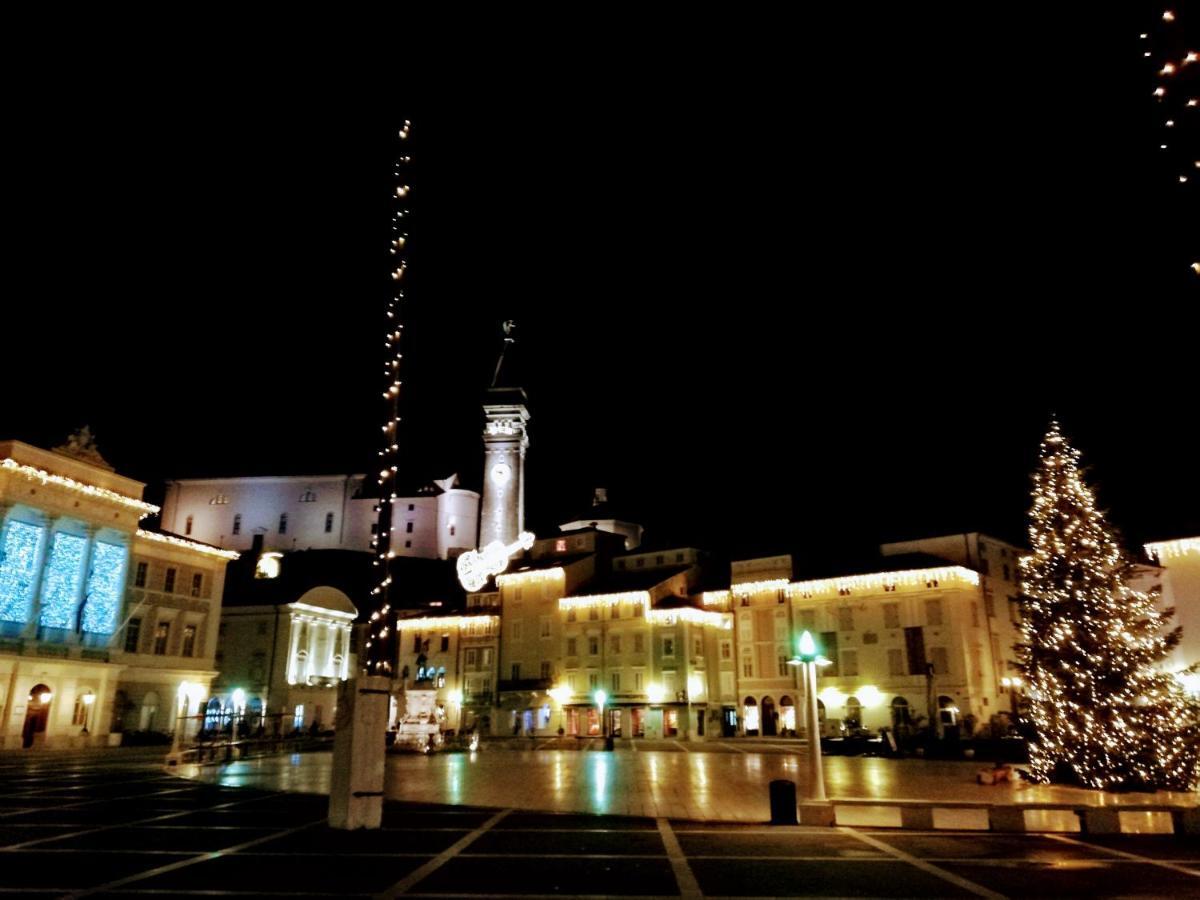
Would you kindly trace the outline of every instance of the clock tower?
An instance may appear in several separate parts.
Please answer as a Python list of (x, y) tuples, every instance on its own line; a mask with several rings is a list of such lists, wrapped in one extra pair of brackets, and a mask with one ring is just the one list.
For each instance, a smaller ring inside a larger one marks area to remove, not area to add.
[(524, 529), (524, 461), (528, 444), (527, 425), (530, 416), (526, 406), (527, 398), (522, 388), (493, 387), (488, 390), (484, 403), (485, 422), (483, 435), (484, 449), (484, 470), (482, 508), (480, 522), (479, 547), (498, 540), (506, 544), (512, 544)]

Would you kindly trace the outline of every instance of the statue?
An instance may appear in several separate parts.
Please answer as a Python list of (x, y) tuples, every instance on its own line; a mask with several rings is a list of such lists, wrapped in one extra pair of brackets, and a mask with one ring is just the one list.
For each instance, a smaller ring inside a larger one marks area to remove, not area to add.
[(505, 320), (502, 324), (502, 328), (504, 336), (501, 351), (495, 368), (493, 380), (490, 387), (494, 388), (497, 387), (505, 355), (508, 349), (516, 341), (512, 334), (516, 326), (515, 320)]
[(68, 437), (66, 444), (53, 448), (53, 451), (62, 455), (74, 458), (103, 469), (114, 472), (114, 467), (107, 462), (98, 451), (93, 434), (88, 426), (84, 426)]

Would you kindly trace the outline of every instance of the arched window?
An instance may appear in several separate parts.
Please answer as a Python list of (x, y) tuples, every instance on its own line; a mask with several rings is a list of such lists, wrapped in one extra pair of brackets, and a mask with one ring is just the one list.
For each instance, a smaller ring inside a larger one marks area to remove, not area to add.
[(759, 712), (757, 702), (754, 697), (746, 697), (743, 704), (743, 715), (744, 731), (748, 734), (752, 734), (757, 735), (760, 727)]
[(860, 701), (857, 697), (852, 695), (846, 699), (845, 710), (846, 710), (844, 723), (847, 728), (852, 728), (856, 729), (862, 727), (862, 709)]
[(894, 728), (898, 728), (912, 724), (910, 705), (905, 697), (896, 696), (891, 702), (891, 712), (892, 724)]
[(793, 700), (790, 696), (784, 695), (780, 700), (780, 726), (786, 732), (796, 733), (796, 712)]

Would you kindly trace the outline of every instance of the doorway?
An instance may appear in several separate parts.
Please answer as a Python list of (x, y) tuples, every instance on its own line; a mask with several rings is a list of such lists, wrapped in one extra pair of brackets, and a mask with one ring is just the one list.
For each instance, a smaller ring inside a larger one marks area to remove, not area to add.
[(762, 732), (764, 736), (775, 736), (777, 733), (777, 724), (778, 716), (775, 709), (775, 704), (772, 698), (768, 696), (762, 699), (761, 708), (761, 720)]
[(48, 720), (49, 707), (53, 694), (51, 690), (47, 685), (39, 683), (33, 687), (29, 694), (22, 734), (22, 746), (26, 749), (32, 748), (35, 743), (39, 745), (43, 743)]

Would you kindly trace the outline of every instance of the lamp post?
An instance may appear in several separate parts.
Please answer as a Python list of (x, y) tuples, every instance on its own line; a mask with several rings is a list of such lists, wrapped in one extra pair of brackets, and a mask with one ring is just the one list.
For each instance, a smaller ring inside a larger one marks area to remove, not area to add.
[(570, 697), (570, 689), (561, 685), (551, 689), (546, 693), (559, 705), (560, 711), (560, 725), (559, 730), (560, 734), (565, 733), (564, 723), (565, 715), (565, 701)]
[(599, 713), (602, 735), (605, 741), (605, 749), (608, 750), (612, 749), (608, 736), (605, 715), (605, 705), (608, 694), (602, 689), (598, 689), (594, 692), (593, 697), (597, 705)]
[(89, 728), (90, 710), (95, 700), (95, 695), (93, 691), (89, 689), (81, 697), (84, 707), (84, 720), (81, 734), (85, 735), (89, 734)]
[(819, 655), (815, 641), (809, 631), (805, 630), (800, 637), (797, 656), (789, 660), (787, 664), (800, 666), (805, 696), (805, 725), (809, 741), (808, 800), (823, 802), (827, 800), (824, 781), (819, 729), (819, 716), (817, 704), (817, 666), (828, 665), (830, 661)]

